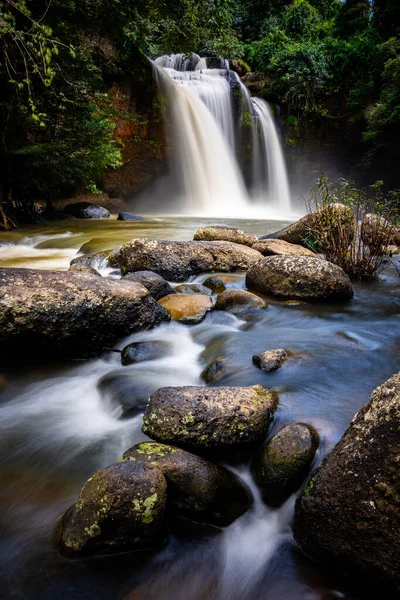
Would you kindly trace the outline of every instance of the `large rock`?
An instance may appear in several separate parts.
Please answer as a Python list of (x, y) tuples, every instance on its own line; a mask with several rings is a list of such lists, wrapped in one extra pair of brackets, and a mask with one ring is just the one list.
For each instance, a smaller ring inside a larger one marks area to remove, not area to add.
[(216, 387), (212, 388), (196, 387), (171, 387), (161, 388), (150, 397), (145, 411), (142, 428), (143, 432), (156, 440), (164, 443), (181, 445), (189, 448), (205, 450), (212, 449), (222, 449), (261, 441), (265, 435), (278, 402), (275, 392), (256, 385), (251, 387)]
[(201, 322), (204, 318), (207, 312), (213, 308), (213, 301), (209, 296), (194, 294), (172, 294), (174, 295), (167, 296), (159, 300), (159, 304), (170, 314), (172, 320), (181, 322), (187, 324), (195, 324)]
[(257, 308), (267, 308), (268, 304), (258, 296), (245, 290), (231, 289), (223, 292), (218, 296), (215, 305), (215, 309), (236, 312), (244, 309)]
[(279, 239), (264, 239), (266, 240), (261, 240), (254, 244), (252, 248), (260, 252), (263, 256), (278, 255), (285, 255), (308, 256), (315, 257), (315, 253), (308, 249), (300, 245), (296, 244), (289, 243)]
[(144, 287), (136, 283), (111, 280), (73, 271), (63, 272), (9, 268), (0, 270), (0, 354), (20, 353), (22, 348), (25, 353), (28, 348), (33, 349), (35, 356), (47, 355), (54, 356), (86, 357), (100, 354), (103, 350), (129, 334), (144, 329), (149, 329), (170, 318), (168, 313), (154, 301)]
[[(363, 581), (372, 580), (400, 591), (400, 372), (372, 392), (371, 400), (355, 416), (339, 443), (323, 462), (296, 506), (294, 528), (295, 538), (306, 553), (316, 560), (349, 573), (359, 574)], [(386, 597), (381, 588), (381, 597)]]
[(134, 550), (150, 548), (163, 540), (163, 522), (167, 493), (167, 483), (161, 471), (147, 464), (129, 461), (109, 466), (93, 475), (83, 486), (78, 500), (63, 516), (57, 528), (56, 541), (62, 554), (72, 558), (79, 557), (88, 557)]
[(176, 515), (201, 523), (219, 526), (226, 526), (246, 511), (250, 503), (250, 499), (247, 491), (237, 479), (229, 472), (205, 459), (181, 449), (172, 446), (151, 442), (145, 442), (135, 446), (124, 453), (123, 460), (136, 461), (155, 466), (161, 470), (167, 481), (168, 486), (167, 501), (169, 511)]
[(108, 210), (98, 205), (92, 203), (86, 202), (75, 203), (69, 204), (64, 207), (64, 213), (74, 216), (75, 218), (90, 219), (98, 219), (109, 218), (110, 214)]
[(124, 280), (133, 281), (139, 283), (148, 289), (152, 297), (157, 300), (174, 293), (174, 290), (170, 284), (162, 277), (156, 273), (149, 271), (138, 271), (136, 272), (128, 273), (124, 278)]
[(264, 501), (269, 505), (278, 506), (299, 488), (307, 475), (313, 461), (319, 442), (319, 436), (315, 429), (308, 425), (301, 423), (295, 423), (281, 429), (268, 443), (263, 446), (254, 461), (252, 466), (257, 483), (261, 488)]
[[(316, 222), (324, 224), (325, 228), (329, 228), (330, 237), (341, 236), (343, 231), (347, 231), (349, 236), (349, 242), (355, 233), (355, 220), (353, 210), (340, 203), (333, 203), (325, 206), (314, 212), (309, 213), (294, 223), (283, 229), (277, 232), (263, 236), (260, 236), (259, 240), (270, 239), (276, 239), (283, 240), (289, 243), (302, 245), (307, 247), (309, 243), (314, 244), (315, 240), (313, 234)], [(318, 249), (323, 251), (323, 247)]]
[(286, 298), (304, 300), (312, 302), (330, 302), (351, 299), (353, 295), (353, 289), (350, 279), (340, 267), (319, 258), (299, 257), (286, 255), (265, 257), (248, 270), (246, 277), (246, 286), (251, 289), (262, 293)]
[(208, 272), (219, 271), (223, 272), (242, 271), (246, 270), (261, 258), (261, 254), (254, 250), (243, 245), (218, 241), (203, 241), (181, 242), (144, 238), (132, 240), (122, 246), (119, 253), (118, 258), (122, 273), (144, 270), (153, 271), (170, 281), (180, 282), (187, 280), (190, 276)]
[(210, 226), (208, 227), (200, 228), (194, 235), (194, 240), (213, 241), (227, 241), (252, 247), (258, 240), (256, 235), (237, 229), (218, 226)]
[(364, 215), (361, 225), (361, 239), (368, 247), (371, 254), (379, 255), (384, 254), (388, 254), (387, 247), (394, 244), (395, 245), (400, 243), (400, 229), (387, 219), (382, 216), (372, 213), (368, 213)]

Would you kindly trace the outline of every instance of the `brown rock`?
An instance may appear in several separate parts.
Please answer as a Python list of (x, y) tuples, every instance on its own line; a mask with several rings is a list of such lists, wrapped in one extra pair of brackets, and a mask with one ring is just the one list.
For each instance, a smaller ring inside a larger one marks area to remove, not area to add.
[(233, 312), (249, 308), (267, 308), (268, 304), (258, 296), (245, 290), (229, 289), (221, 293), (217, 298), (215, 305), (215, 309), (221, 310), (225, 310)]
[(260, 252), (263, 256), (278, 255), (285, 255), (308, 256), (315, 257), (315, 253), (308, 249), (301, 246), (297, 244), (292, 244), (279, 239), (262, 240), (253, 245), (252, 248)]
[(276, 370), (281, 367), (288, 357), (287, 352), (283, 349), (275, 349), (273, 350), (269, 350), (253, 356), (252, 360), (255, 365), (261, 369), (267, 372), (272, 372)]
[(237, 229), (225, 227), (210, 226), (198, 229), (194, 236), (194, 240), (219, 241), (227, 241), (252, 247), (258, 240), (256, 235)]
[(183, 323), (190, 324), (198, 323), (203, 320), (207, 312), (213, 308), (213, 300), (208, 296), (193, 294), (173, 294), (160, 299), (158, 303), (169, 313), (173, 321), (179, 321)]

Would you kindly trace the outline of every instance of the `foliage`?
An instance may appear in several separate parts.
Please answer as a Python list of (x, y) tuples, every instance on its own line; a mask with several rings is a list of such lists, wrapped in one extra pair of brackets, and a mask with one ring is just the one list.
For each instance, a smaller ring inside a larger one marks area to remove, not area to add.
[(400, 190), (391, 191), (386, 195), (382, 192), (383, 181), (378, 181), (367, 190), (358, 188), (352, 181), (340, 178), (336, 184), (325, 176), (321, 176), (311, 191), (308, 203), (309, 209), (313, 216), (306, 240), (308, 246), (315, 251), (324, 253), (326, 259), (339, 266), (354, 280), (366, 280), (376, 278), (387, 263), (388, 248), (392, 241), (399, 213)]

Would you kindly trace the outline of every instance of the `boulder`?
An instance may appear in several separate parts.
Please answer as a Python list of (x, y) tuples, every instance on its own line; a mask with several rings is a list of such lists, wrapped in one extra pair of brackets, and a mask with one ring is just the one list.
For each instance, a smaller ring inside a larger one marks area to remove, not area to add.
[(64, 207), (64, 213), (71, 215), (76, 218), (87, 219), (98, 219), (109, 218), (110, 214), (108, 210), (98, 205), (92, 203), (86, 202), (75, 203), (69, 204)]
[(298, 300), (303, 300), (313, 302), (331, 302), (351, 299), (353, 295), (353, 289), (350, 279), (341, 268), (325, 260), (309, 257), (301, 257), (285, 255), (265, 257), (248, 270), (246, 277), (246, 287), (267, 295), (271, 295)]
[(213, 300), (208, 296), (192, 294), (173, 294), (160, 299), (158, 303), (166, 310), (174, 321), (178, 321), (187, 324), (195, 324), (201, 322), (204, 318), (207, 312), (213, 308)]
[(158, 340), (156, 341), (145, 341), (132, 343), (124, 347), (121, 353), (121, 363), (124, 365), (128, 365), (164, 357), (170, 349), (170, 344), (167, 342)]
[(150, 548), (161, 543), (164, 538), (163, 522), (167, 496), (167, 483), (164, 476), (160, 470), (144, 463), (127, 461), (112, 465), (96, 473), (84, 484), (77, 502), (63, 515), (56, 532), (56, 541), (61, 553), (71, 558), (96, 556)]
[(203, 286), (207, 287), (208, 288), (213, 292), (211, 293), (220, 293), (226, 290), (226, 286), (224, 282), (221, 278), (217, 277), (209, 277), (203, 282)]
[(253, 355), (252, 360), (255, 365), (261, 369), (267, 372), (272, 372), (276, 370), (281, 367), (288, 357), (287, 352), (283, 349), (276, 349), (272, 350), (265, 351), (257, 355)]
[(315, 257), (315, 253), (308, 249), (300, 245), (296, 244), (292, 244), (279, 239), (268, 239), (264, 240), (260, 240), (251, 247), (260, 252), (263, 256), (278, 255), (285, 255), (308, 256)]
[(149, 271), (138, 271), (126, 274), (123, 280), (133, 281), (139, 283), (149, 290), (150, 295), (156, 300), (158, 300), (166, 296), (173, 294), (174, 290), (170, 284), (162, 277), (156, 273)]
[(204, 369), (200, 375), (203, 380), (208, 384), (216, 382), (233, 373), (233, 369), (229, 367), (227, 359), (223, 357), (219, 357), (213, 362)]
[(223, 292), (218, 296), (215, 305), (215, 309), (220, 310), (224, 310), (234, 312), (245, 309), (256, 308), (267, 308), (268, 304), (258, 296), (247, 291), (236, 289), (230, 289)]
[(145, 434), (160, 442), (180, 445), (188, 448), (201, 450), (222, 449), (259, 442), (264, 438), (278, 402), (276, 393), (256, 385), (249, 387), (220, 387), (208, 388), (191, 386), (183, 387), (168, 387), (159, 389), (149, 399), (143, 419), (142, 429)]
[(233, 474), (203, 458), (176, 447), (153, 442), (146, 442), (137, 445), (124, 453), (122, 460), (127, 461), (136, 461), (156, 467), (161, 470), (167, 482), (167, 504), (168, 512), (200, 523), (223, 527), (228, 525), (245, 512), (250, 504), (250, 498), (248, 492)]
[(72, 263), (69, 268), (68, 271), (73, 271), (101, 277), (101, 275), (97, 270), (92, 267), (91, 266), (78, 263)]
[(237, 229), (219, 226), (210, 226), (208, 227), (200, 228), (194, 235), (194, 240), (211, 241), (226, 241), (244, 245), (251, 247), (258, 241), (258, 237), (256, 235)]
[(153, 220), (139, 215), (138, 215), (128, 212), (120, 212), (118, 215), (117, 220), (126, 221), (151, 221)]
[(170, 319), (168, 313), (154, 301), (143, 286), (130, 282), (116, 281), (72, 271), (64, 272), (9, 268), (0, 270), (0, 354), (21, 353), (21, 348), (34, 350), (34, 356), (85, 357), (99, 355), (106, 347), (110, 347), (120, 339), (136, 331), (152, 328), (162, 322)]
[(295, 423), (281, 429), (270, 441), (263, 446), (253, 462), (252, 469), (256, 480), (262, 491), (263, 498), (266, 503), (275, 507), (280, 505), (301, 486), (309, 471), (319, 444), (319, 436), (315, 429), (309, 425), (301, 423)]
[(364, 215), (361, 225), (361, 240), (368, 246), (370, 253), (376, 255), (387, 254), (386, 249), (392, 244), (396, 244), (396, 238), (399, 243), (400, 241), (400, 233), (396, 226), (382, 216), (373, 213), (369, 213)]
[(259, 260), (262, 255), (256, 251), (243, 245), (219, 241), (203, 241), (181, 242), (143, 238), (132, 240), (121, 247), (118, 257), (119, 264), (123, 274), (134, 271), (147, 270), (153, 271), (170, 281), (182, 282), (187, 280), (190, 276), (208, 272), (219, 271), (225, 272), (244, 271)]
[(308, 555), (318, 561), (353, 575), (358, 575), (363, 582), (373, 582), (378, 584), (380, 592), (377, 597), (387, 597), (381, 587), (385, 584), (398, 592), (400, 592), (400, 470), (399, 466), (400, 446), (400, 373), (398, 373), (373, 391), (370, 402), (361, 408), (338, 444), (325, 459), (296, 505), (294, 531), (296, 540)]
[(212, 294), (211, 290), (207, 287), (201, 284), (180, 284), (174, 288), (174, 293), (185, 294), (199, 294), (204, 295), (211, 296)]

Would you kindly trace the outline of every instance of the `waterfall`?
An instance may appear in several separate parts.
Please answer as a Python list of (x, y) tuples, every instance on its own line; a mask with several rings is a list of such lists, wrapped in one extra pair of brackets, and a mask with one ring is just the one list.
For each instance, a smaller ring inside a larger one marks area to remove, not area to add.
[[(219, 217), (242, 217), (275, 218), (290, 217), (291, 213), (289, 188), (284, 157), (274, 120), (267, 103), (257, 98), (252, 98), (236, 73), (230, 71), (228, 61), (217, 58), (201, 58), (197, 55), (174, 54), (157, 58), (153, 63), (157, 84), (166, 105), (166, 121), (171, 135), (173, 170), (181, 190), (180, 197), (171, 209), (179, 213)], [(250, 161), (252, 177), (247, 189), (238, 159), (245, 151), (250, 152)], [(241, 148), (246, 127), (250, 129), (250, 148)]]

